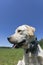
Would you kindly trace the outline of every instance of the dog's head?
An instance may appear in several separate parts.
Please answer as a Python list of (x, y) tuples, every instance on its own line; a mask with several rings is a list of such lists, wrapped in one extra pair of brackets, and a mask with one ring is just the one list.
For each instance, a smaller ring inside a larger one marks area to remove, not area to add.
[(26, 48), (28, 46), (29, 48), (30, 44), (29, 42), (31, 42), (34, 38), (34, 36), (35, 28), (27, 25), (23, 25), (21, 26), (20, 26), (16, 29), (14, 34), (9, 37), (8, 36), (8, 41), (12, 43), (13, 44), (15, 45), (13, 45), (15, 48), (24, 47)]

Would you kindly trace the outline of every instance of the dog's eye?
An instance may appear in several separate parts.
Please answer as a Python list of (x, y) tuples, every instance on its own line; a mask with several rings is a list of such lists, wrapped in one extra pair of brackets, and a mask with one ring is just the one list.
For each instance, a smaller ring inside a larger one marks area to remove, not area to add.
[(21, 32), (21, 30), (18, 30), (18, 32)]

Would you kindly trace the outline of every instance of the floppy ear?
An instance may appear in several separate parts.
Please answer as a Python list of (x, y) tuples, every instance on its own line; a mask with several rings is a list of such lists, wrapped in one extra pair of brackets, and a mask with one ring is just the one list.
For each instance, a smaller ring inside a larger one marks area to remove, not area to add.
[(35, 28), (33, 27), (31, 27), (32, 31), (35, 32)]
[(33, 36), (35, 31), (35, 28), (34, 27), (30, 27), (29, 34), (31, 36)]
[(33, 36), (35, 31), (35, 28), (30, 26), (26, 25), (27, 30), (30, 36)]

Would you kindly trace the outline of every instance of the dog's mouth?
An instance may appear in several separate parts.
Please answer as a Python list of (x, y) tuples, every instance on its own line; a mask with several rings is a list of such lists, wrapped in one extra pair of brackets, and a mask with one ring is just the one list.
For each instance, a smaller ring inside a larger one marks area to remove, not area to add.
[(23, 46), (26, 41), (27, 40), (22, 40), (22, 41), (18, 43), (14, 43), (13, 46), (13, 48), (21, 48)]

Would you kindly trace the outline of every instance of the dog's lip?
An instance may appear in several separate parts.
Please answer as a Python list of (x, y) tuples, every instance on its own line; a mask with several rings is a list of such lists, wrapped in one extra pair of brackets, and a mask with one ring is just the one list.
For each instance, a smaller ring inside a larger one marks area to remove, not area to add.
[(11, 47), (15, 48), (16, 46), (16, 44), (12, 44), (14, 45)]
[(15, 49), (16, 47), (19, 48), (19, 46), (22, 46), (24, 42), (25, 44), (26, 40), (24, 40), (18, 43), (14, 43), (13, 46)]

